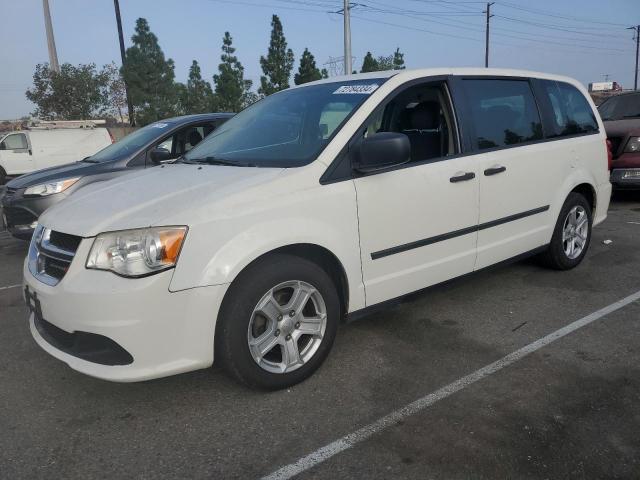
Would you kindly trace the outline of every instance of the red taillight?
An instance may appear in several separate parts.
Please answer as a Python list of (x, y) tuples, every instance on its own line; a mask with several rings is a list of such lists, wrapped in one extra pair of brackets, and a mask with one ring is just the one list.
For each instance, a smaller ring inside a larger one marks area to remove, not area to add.
[(613, 160), (612, 145), (611, 141), (607, 139), (606, 142), (607, 152), (608, 166), (608, 170), (611, 171), (612, 169)]

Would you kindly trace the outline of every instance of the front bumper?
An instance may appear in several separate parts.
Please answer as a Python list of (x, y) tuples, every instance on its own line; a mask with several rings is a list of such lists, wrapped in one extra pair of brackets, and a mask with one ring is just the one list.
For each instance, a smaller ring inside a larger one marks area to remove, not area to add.
[(2, 199), (2, 206), (4, 223), (6, 228), (14, 237), (24, 240), (30, 240), (34, 230), (35, 224), (42, 213), (48, 208), (67, 197), (63, 194), (58, 194), (42, 197), (24, 197), (21, 190), (16, 191), (7, 191)]
[[(37, 298), (39, 313), (34, 307), (32, 298), (28, 298), (32, 312), (29, 318), (31, 333), (38, 344), (46, 351), (79, 372), (102, 379), (122, 382), (141, 381), (208, 367), (213, 363), (213, 349), (216, 318), (227, 285), (194, 288), (177, 292), (168, 292), (173, 270), (147, 277), (135, 279), (123, 278), (112, 273), (85, 269), (84, 263), (93, 239), (85, 239), (81, 243), (68, 271), (57, 286), (49, 286), (36, 279), (29, 270), (26, 261), (23, 270), (25, 291)], [(53, 341), (37, 322), (43, 319), (63, 341), (88, 335), (108, 340), (130, 355), (132, 359), (129, 363), (119, 362), (103, 362), (103, 352), (89, 351), (93, 344), (99, 351), (106, 343), (85, 343), (84, 353), (80, 355), (74, 345)]]
[(627, 188), (640, 189), (640, 168), (614, 168), (611, 173), (611, 177), (610, 182), (617, 188)]

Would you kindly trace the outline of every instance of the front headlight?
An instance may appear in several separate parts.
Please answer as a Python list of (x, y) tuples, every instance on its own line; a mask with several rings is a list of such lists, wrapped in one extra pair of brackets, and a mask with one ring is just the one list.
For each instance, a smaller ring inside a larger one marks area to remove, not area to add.
[(86, 263), (86, 268), (112, 271), (117, 274), (128, 277), (141, 277), (165, 270), (175, 266), (187, 232), (187, 227), (159, 227), (111, 232), (98, 235), (94, 241)]
[(63, 180), (45, 183), (29, 187), (26, 189), (24, 195), (41, 196), (46, 196), (62, 192), (69, 188), (78, 181), (82, 177), (76, 177)]
[(628, 141), (624, 151), (627, 153), (636, 153), (640, 152), (640, 137), (630, 137)]

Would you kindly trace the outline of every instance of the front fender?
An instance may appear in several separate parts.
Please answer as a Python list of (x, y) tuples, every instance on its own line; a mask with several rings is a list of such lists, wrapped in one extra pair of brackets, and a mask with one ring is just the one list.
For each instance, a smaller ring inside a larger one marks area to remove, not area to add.
[(188, 234), (170, 285), (170, 291), (176, 291), (196, 287), (231, 283), (240, 272), (253, 261), (263, 255), (278, 248), (296, 244), (313, 244), (329, 250), (341, 263), (347, 278), (350, 294), (349, 311), (365, 307), (364, 288), (362, 283), (355, 190), (352, 181), (345, 181), (278, 196), (267, 201), (265, 205), (257, 205), (215, 220), (190, 226)]

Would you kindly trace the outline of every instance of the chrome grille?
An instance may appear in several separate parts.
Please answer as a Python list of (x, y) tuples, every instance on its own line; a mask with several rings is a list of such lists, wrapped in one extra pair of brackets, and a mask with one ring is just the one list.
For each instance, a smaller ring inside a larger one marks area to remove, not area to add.
[(29, 251), (29, 270), (34, 276), (44, 283), (52, 286), (57, 284), (63, 278), (72, 262), (78, 247), (82, 239), (81, 237), (66, 234), (48, 229), (38, 225), (33, 235)]

